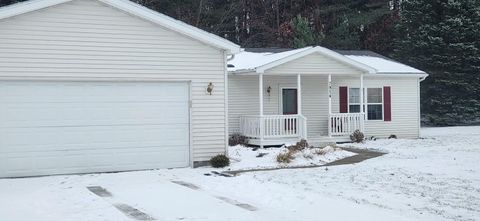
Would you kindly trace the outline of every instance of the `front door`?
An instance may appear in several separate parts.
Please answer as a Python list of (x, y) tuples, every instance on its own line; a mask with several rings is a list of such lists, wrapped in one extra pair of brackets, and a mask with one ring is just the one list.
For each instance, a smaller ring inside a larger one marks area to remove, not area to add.
[(298, 113), (297, 100), (297, 89), (293, 88), (283, 88), (282, 91), (282, 107), (283, 115), (294, 115)]
[[(285, 88), (283, 89), (282, 90), (282, 109), (283, 115), (295, 115), (298, 113), (297, 102), (297, 89), (293, 88)], [(296, 117), (292, 119), (288, 118), (290, 119), (285, 119), (283, 128), (290, 133), (296, 133), (297, 123)]]

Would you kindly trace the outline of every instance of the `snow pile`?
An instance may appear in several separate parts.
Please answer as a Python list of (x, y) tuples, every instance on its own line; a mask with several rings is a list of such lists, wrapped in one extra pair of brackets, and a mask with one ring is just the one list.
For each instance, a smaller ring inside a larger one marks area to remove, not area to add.
[(287, 147), (272, 148), (256, 149), (239, 145), (230, 147), (229, 152), (229, 157), (231, 160), (231, 165), (227, 168), (230, 170), (264, 169), (267, 168), (291, 167), (306, 166), (314, 166), (323, 165), (330, 162), (355, 155), (354, 153), (330, 146), (327, 146), (323, 148), (308, 148), (298, 151), (293, 154), (294, 159), (289, 163), (278, 163), (276, 158), (279, 153), (286, 153), (289, 151)]

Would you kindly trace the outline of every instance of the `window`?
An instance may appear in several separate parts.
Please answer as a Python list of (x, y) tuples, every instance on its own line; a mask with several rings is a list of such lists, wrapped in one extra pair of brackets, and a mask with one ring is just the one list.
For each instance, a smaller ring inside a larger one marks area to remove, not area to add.
[[(368, 88), (364, 93), (366, 97), (365, 107), (367, 114), (367, 120), (383, 120), (383, 97), (382, 88)], [(349, 113), (360, 113), (360, 88), (349, 88), (349, 101), (348, 99), (349, 105)]]
[(383, 97), (382, 88), (368, 88), (367, 91), (367, 116), (368, 120), (382, 120), (383, 118)]
[(359, 88), (349, 88), (349, 113), (360, 113), (360, 92)]

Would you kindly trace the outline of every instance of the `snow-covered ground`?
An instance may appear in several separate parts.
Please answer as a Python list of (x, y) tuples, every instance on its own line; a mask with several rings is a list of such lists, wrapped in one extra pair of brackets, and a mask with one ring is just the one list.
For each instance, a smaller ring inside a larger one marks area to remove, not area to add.
[(256, 169), (289, 167), (308, 166), (314, 166), (323, 165), (330, 162), (355, 155), (355, 153), (343, 150), (337, 147), (328, 146), (321, 148), (306, 148), (303, 150), (297, 152), (293, 155), (294, 159), (288, 163), (279, 163), (276, 158), (278, 154), (288, 152), (287, 147), (275, 148), (255, 149), (238, 145), (229, 148), (228, 154), (232, 164), (224, 170), (241, 170)]
[[(353, 165), (336, 166), (325, 168), (291, 169), (261, 172), (244, 173), (236, 177), (206, 176), (213, 168), (160, 170), (107, 174), (78, 175), (17, 179), (0, 179), (0, 220), (130, 220), (112, 205), (120, 203), (127, 204), (161, 220), (341, 220), (480, 220), (480, 127), (451, 127), (449, 128), (427, 128), (422, 130), (423, 139), (413, 140), (398, 139), (369, 141), (364, 144), (354, 145), (360, 148), (376, 148), (387, 152), (389, 154)], [(86, 186), (102, 186), (114, 195), (110, 198), (101, 198), (88, 191)], [(181, 181), (196, 185), (199, 189), (192, 189), (170, 182)], [(235, 204), (256, 208), (251, 211)]]

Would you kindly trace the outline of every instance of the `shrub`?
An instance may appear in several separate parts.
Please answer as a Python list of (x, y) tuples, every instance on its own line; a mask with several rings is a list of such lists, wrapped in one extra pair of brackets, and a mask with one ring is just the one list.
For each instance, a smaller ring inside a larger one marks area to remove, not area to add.
[(308, 142), (304, 139), (302, 139), (294, 145), (288, 147), (289, 150), (300, 151), (305, 149), (309, 147), (309, 146)]
[(288, 150), (287, 152), (279, 153), (276, 158), (277, 162), (280, 163), (289, 163), (294, 159), (295, 159), (294, 155), (296, 151), (292, 150)]
[(309, 147), (309, 146), (308, 142), (304, 139), (301, 139), (300, 141), (296, 143), (297, 148), (301, 150), (302, 150)]
[(236, 134), (232, 134), (229, 138), (229, 146), (244, 145), (245, 147), (248, 143), (248, 139), (247, 137), (242, 135), (238, 133), (234, 133)]
[(230, 165), (230, 159), (226, 156), (222, 154), (220, 154), (210, 159), (210, 165), (211, 163), (212, 167), (219, 168), (225, 167)]
[(356, 130), (350, 135), (350, 139), (354, 142), (358, 143), (363, 142), (364, 138), (365, 138), (363, 132), (361, 132), (361, 131), (357, 129), (358, 130)]
[(388, 139), (397, 139), (397, 136), (393, 134), (389, 136)]

